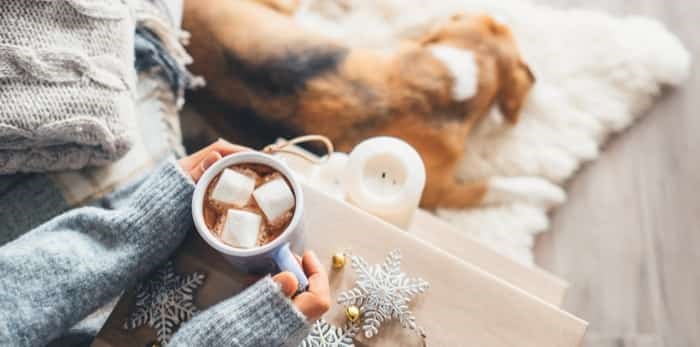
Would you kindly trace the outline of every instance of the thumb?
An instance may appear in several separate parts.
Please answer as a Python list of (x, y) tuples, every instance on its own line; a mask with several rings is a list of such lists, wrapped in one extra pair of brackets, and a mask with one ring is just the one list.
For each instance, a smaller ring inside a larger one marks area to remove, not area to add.
[(272, 280), (278, 283), (282, 292), (285, 296), (290, 297), (296, 292), (298, 285), (298, 281), (294, 275), (290, 272), (282, 272), (272, 277)]

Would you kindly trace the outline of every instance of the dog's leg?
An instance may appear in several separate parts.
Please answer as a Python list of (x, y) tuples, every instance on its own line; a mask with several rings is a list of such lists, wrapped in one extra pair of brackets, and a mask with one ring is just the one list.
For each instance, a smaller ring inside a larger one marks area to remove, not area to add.
[(295, 13), (301, 5), (301, 0), (254, 0), (261, 4), (279, 12), (287, 15), (291, 15)]
[(453, 181), (437, 189), (433, 183), (435, 181), (428, 181), (421, 202), (421, 207), (428, 208), (433, 208), (438, 207), (459, 209), (477, 206), (483, 201), (489, 189), (489, 185), (487, 180), (469, 182), (459, 182)]
[(441, 193), (426, 191), (426, 196), (429, 200), (426, 205), (450, 208), (464, 208), (482, 205), (493, 205), (513, 203), (527, 203), (548, 209), (560, 204), (565, 200), (566, 194), (562, 189), (540, 178), (528, 177), (502, 177), (496, 176), (488, 179), (469, 182), (453, 182), (441, 188)]
[(547, 208), (554, 207), (563, 203), (566, 197), (566, 193), (559, 187), (543, 179), (534, 177), (504, 177), (496, 176), (488, 179), (488, 190), (483, 200), (483, 204), (497, 204), (517, 202), (527, 203)]

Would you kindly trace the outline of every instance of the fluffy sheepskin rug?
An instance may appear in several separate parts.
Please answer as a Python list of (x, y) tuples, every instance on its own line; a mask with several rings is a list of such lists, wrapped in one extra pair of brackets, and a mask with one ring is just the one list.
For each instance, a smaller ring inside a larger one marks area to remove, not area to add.
[(297, 14), (298, 20), (308, 27), (344, 40), (350, 44), (390, 51), (400, 40), (419, 36), (436, 21), (458, 12), (490, 14), (512, 28), (525, 59), (537, 77), (537, 82), (517, 126), (512, 128), (501, 126), (502, 119), (496, 110), (468, 139), (468, 151), (459, 173), (462, 178), (500, 177), (522, 181), (527, 193), (516, 203), (501, 205), (487, 205), (467, 210), (439, 210), (437, 214), (466, 233), (473, 235), (522, 262), (531, 264), (534, 235), (549, 228), (548, 210), (556, 206), (541, 204), (532, 190), (546, 194), (561, 191), (561, 185), (574, 174), (581, 165), (598, 157), (601, 146), (609, 136), (628, 127), (649, 107), (664, 85), (679, 85), (689, 74), (690, 55), (677, 38), (656, 21), (640, 17), (617, 18), (596, 12), (579, 10), (558, 10), (526, 1), (504, 0), (446, 0), (436, 1), (414, 0), (308, 0)]

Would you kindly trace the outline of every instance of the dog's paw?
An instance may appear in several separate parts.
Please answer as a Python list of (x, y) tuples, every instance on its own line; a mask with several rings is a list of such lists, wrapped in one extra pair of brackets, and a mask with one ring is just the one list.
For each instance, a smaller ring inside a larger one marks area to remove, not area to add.
[(548, 209), (559, 205), (564, 202), (566, 198), (566, 194), (563, 189), (543, 179), (532, 177), (493, 177), (489, 179), (488, 190), (483, 201), (486, 204), (520, 203), (528, 203)]

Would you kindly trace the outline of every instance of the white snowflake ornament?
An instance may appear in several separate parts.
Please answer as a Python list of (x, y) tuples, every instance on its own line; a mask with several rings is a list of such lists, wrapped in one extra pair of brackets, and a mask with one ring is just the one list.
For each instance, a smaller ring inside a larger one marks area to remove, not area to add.
[(355, 323), (350, 323), (343, 329), (334, 326), (328, 323), (324, 320), (320, 319), (313, 324), (310, 334), (307, 337), (298, 347), (355, 347), (353, 339), (359, 330), (359, 325)]
[(423, 292), (429, 287), (429, 283), (419, 278), (410, 278), (400, 271), (401, 257), (400, 249), (389, 253), (383, 264), (368, 265), (365, 260), (357, 256), (351, 256), (351, 266), (357, 275), (357, 287), (340, 294), (337, 302), (344, 305), (354, 305), (359, 307), (362, 315), (362, 329), (366, 338), (371, 338), (377, 334), (382, 323), (387, 320), (398, 319), (403, 328), (416, 329), (415, 317), (409, 309), (408, 305), (413, 296)]
[(194, 301), (194, 291), (204, 283), (205, 275), (196, 272), (186, 276), (176, 273), (173, 261), (169, 261), (153, 273), (153, 278), (144, 283), (139, 284), (136, 291), (136, 309), (129, 317), (122, 327), (126, 329), (133, 329), (143, 325), (147, 325), (155, 330), (157, 341), (162, 345), (166, 345), (169, 340), (180, 324), (190, 319), (197, 311)]

